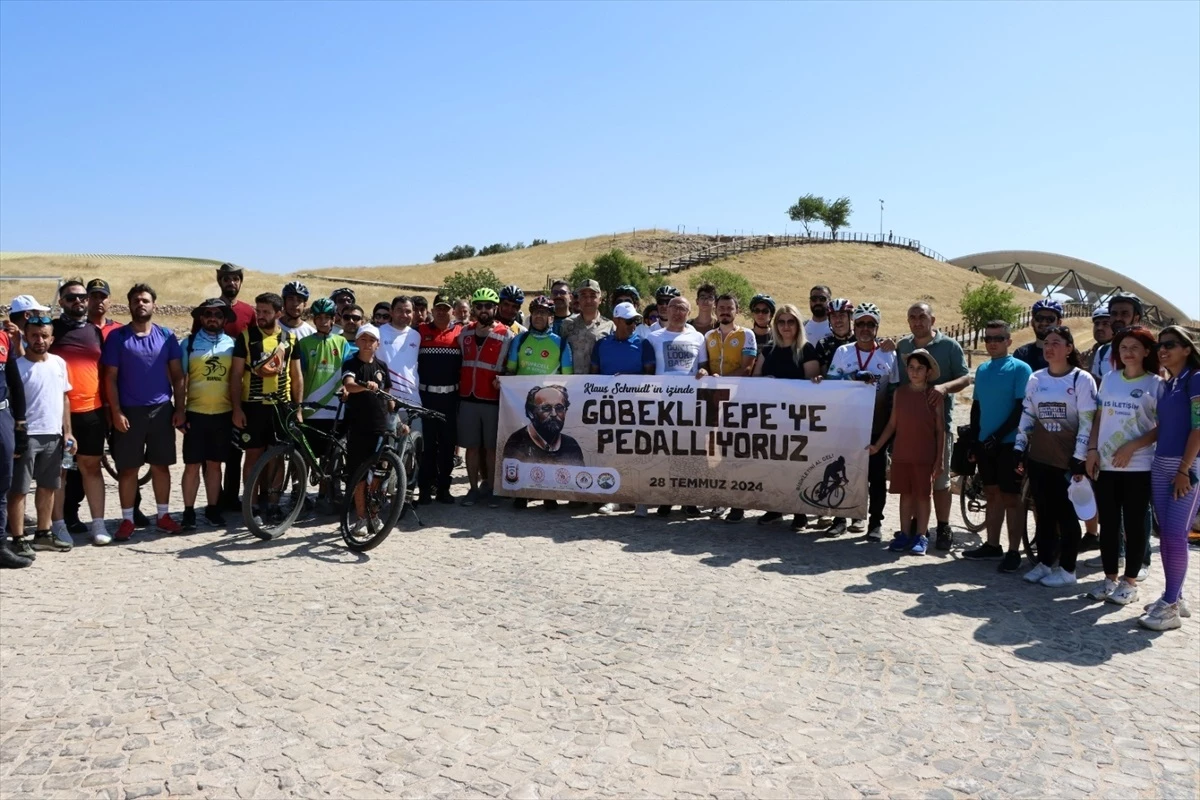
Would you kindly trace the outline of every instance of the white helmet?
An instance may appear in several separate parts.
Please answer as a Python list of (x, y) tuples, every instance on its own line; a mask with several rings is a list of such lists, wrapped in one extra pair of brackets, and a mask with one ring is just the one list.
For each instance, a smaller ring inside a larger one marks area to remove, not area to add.
[(881, 314), (877, 306), (872, 303), (862, 303), (855, 308), (852, 319), (855, 321), (865, 318), (872, 318), (878, 326), (881, 322)]

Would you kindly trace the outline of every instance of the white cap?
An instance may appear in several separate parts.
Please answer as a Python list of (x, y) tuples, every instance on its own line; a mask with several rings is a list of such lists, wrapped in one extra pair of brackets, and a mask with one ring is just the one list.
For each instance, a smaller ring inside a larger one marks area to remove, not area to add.
[(370, 336), (379, 341), (381, 340), (380, 330), (373, 324), (368, 323), (360, 326), (357, 331), (355, 338), (357, 339), (366, 336)]
[(13, 298), (10, 308), (10, 313), (17, 313), (29, 311), (50, 311), (49, 307), (38, 303), (34, 297), (30, 295), (20, 295)]
[(625, 320), (630, 320), (642, 317), (637, 308), (632, 304), (627, 302), (622, 302), (613, 309), (613, 317)]
[(1091, 480), (1086, 477), (1078, 480), (1071, 478), (1068, 488), (1068, 495), (1075, 509), (1078, 518), (1084, 521), (1092, 519), (1097, 515), (1097, 506)]

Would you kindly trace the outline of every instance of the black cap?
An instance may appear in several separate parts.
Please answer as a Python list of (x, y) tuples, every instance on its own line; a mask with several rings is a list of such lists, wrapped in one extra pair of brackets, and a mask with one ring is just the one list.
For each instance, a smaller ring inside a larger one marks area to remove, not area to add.
[(448, 294), (439, 293), (434, 297), (433, 306), (435, 307), (442, 305), (453, 307), (456, 301)]
[(106, 297), (111, 295), (110, 285), (104, 279), (96, 278), (89, 281), (86, 286), (86, 291), (89, 295), (94, 292), (102, 292)]
[(347, 287), (343, 287), (336, 289), (330, 294), (330, 298), (336, 302), (337, 298), (344, 295), (349, 297), (352, 303), (356, 301), (356, 296), (353, 290)]
[(220, 275), (232, 274), (243, 275), (243, 268), (227, 262), (220, 265), (217, 271)]
[(198, 319), (203, 311), (209, 309), (222, 309), (227, 322), (233, 321), (236, 316), (231, 306), (221, 298), (209, 298), (193, 309), (192, 313), (193, 319)]

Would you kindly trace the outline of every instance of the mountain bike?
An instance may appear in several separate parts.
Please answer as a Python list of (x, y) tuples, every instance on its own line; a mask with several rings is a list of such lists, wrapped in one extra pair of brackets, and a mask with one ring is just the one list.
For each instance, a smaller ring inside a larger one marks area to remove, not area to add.
[[(960, 512), (965, 527), (972, 532), (982, 531), (986, 525), (987, 500), (981, 475), (977, 469), (972, 475), (959, 478), (960, 500)], [(1030, 490), (1030, 482), (1028, 476), (1023, 476), (1020, 488), (1020, 496), (1022, 504), (1027, 511), (1032, 511), (1036, 514)], [(1036, 561), (1035, 541), (1031, 539), (1032, 527), (1027, 524), (1023, 540), (1023, 546), (1026, 556), (1032, 561)]]
[[(345, 471), (345, 440), (339, 433), (343, 405), (339, 407), (332, 434), (296, 420), (295, 407), (289, 404), (273, 405), (275, 413), (284, 415), (281, 419), (286, 438), (266, 450), (256, 463), (246, 481), (242, 503), (243, 516), (248, 529), (257, 537), (264, 540), (275, 539), (289, 529), (308, 505), (307, 486), (318, 487), (316, 502), (327, 499), (333, 507), (338, 507), (340, 483)], [(324, 452), (318, 458), (309, 441), (323, 440)]]
[[(391, 397), (397, 408), (391, 429), (382, 436), (377, 455), (353, 468), (345, 490), (340, 528), (345, 544), (353, 552), (365, 552), (373, 549), (383, 542), (407, 511), (411, 511), (418, 526), (423, 525), (417, 512), (414, 499), (417, 490), (419, 465), (423, 446), (423, 434), (406, 426), (404, 431), (398, 430), (403, 423), (399, 416), (402, 411), (410, 423), (419, 419), (446, 420), (442, 414)], [(375, 389), (377, 394), (388, 395)]]

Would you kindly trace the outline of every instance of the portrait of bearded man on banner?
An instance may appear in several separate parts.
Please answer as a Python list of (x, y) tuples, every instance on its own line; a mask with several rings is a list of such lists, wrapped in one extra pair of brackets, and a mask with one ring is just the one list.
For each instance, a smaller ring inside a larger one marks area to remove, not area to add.
[(570, 404), (568, 390), (561, 385), (534, 386), (526, 396), (525, 409), (528, 424), (511, 435), (504, 446), (502, 457), (528, 464), (536, 463), (562, 465), (584, 466), (583, 452), (575, 439), (562, 433)]

